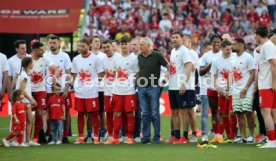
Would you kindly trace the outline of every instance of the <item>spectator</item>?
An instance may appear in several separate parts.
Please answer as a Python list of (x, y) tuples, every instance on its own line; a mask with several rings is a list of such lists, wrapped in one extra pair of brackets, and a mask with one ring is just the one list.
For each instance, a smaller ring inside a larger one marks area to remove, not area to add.
[(258, 26), (266, 26), (271, 27), (271, 22), (272, 22), (271, 18), (268, 14), (267, 10), (263, 10), (258, 22)]
[(101, 28), (101, 29), (97, 31), (96, 35), (100, 37), (102, 41), (103, 40), (108, 40), (110, 36), (109, 33), (109, 31), (104, 23), (103, 25), (102, 23)]
[(159, 22), (159, 28), (163, 31), (165, 31), (165, 27), (168, 27), (170, 30), (172, 27), (172, 23), (170, 19), (169, 20), (169, 16), (168, 13), (164, 13), (163, 17), (165, 18)]
[(223, 12), (227, 9), (230, 9), (232, 13), (235, 9), (235, 6), (232, 2), (232, 0), (228, 0), (224, 2), (221, 2), (221, 6), (219, 7), (221, 7), (221, 11)]
[(256, 11), (259, 16), (261, 16), (264, 10), (268, 11), (267, 6), (266, 7), (262, 1), (259, 1), (258, 4), (257, 8), (256, 6)]

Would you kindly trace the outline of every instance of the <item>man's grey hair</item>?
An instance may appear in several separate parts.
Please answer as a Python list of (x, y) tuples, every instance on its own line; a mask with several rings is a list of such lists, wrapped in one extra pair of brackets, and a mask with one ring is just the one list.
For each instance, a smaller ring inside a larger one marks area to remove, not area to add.
[(154, 46), (153, 41), (148, 37), (143, 37), (143, 39), (142, 37), (140, 41), (143, 42), (144, 42), (152, 47)]

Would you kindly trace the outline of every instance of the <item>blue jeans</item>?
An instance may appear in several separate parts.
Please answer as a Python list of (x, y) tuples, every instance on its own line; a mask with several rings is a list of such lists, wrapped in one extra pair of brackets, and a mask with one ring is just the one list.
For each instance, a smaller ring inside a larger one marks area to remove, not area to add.
[[(135, 129), (133, 134), (133, 138), (138, 137), (140, 137), (141, 127), (141, 107), (139, 102), (139, 98), (138, 100), (137, 98), (137, 108), (135, 111)], [(137, 97), (138, 98), (138, 91), (136, 94)]]
[[(63, 120), (51, 120), (50, 125), (50, 127), (52, 139), (51, 141), (62, 141), (63, 135)], [(56, 134), (58, 131), (58, 140), (56, 140)]]
[(138, 87), (138, 97), (142, 111), (143, 132), (143, 138), (146, 139), (150, 139), (150, 126), (151, 122), (153, 122), (154, 130), (154, 139), (160, 139), (160, 116), (159, 107), (160, 105), (159, 101), (160, 91), (160, 87)]
[(201, 121), (201, 125), (202, 135), (206, 135), (207, 133), (207, 126), (208, 116), (208, 112), (209, 106), (208, 99), (207, 95), (200, 95), (201, 99), (202, 106)]

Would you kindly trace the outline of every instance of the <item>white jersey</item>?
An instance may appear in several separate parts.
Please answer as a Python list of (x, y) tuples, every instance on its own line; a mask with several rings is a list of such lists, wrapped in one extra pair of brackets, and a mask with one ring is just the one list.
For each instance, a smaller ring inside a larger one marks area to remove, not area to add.
[[(44, 56), (48, 57), (56, 66), (58, 71), (59, 70), (60, 70), (59, 74), (57, 76), (58, 83), (62, 86), (61, 88), (61, 92), (63, 92), (65, 87), (66, 81), (66, 70), (70, 70), (72, 65), (71, 62), (70, 58), (69, 58), (68, 54), (60, 50), (60, 52), (56, 55), (51, 53), (51, 51), (46, 52), (44, 55)], [(46, 72), (47, 77), (45, 78), (48, 78), (54, 75), (55, 73), (56, 72), (50, 69), (52, 68), (48, 68)], [(52, 93), (52, 91), (51, 86), (46, 86), (46, 89), (47, 93)]]
[[(186, 83), (185, 68), (185, 64), (191, 62), (192, 62), (189, 49), (182, 45), (182, 46), (177, 49), (174, 48), (171, 52), (170, 65), (170, 69), (169, 86), (169, 90), (180, 90), (181, 87), (183, 83)], [(191, 85), (195, 86), (193, 85), (195, 84), (191, 84), (191, 78), (186, 85), (186, 89), (188, 90), (193, 89)]]
[(235, 54), (236, 53), (231, 53), (231, 54), (228, 58), (224, 58), (223, 55), (219, 55), (213, 62), (211, 69), (211, 74), (213, 75), (217, 75), (216, 84), (225, 91), (225, 90), (229, 89), (230, 96), (232, 93), (232, 87), (230, 83), (231, 81), (230, 82), (231, 76), (230, 78), (230, 73), (232, 73), (233, 68), (232, 63), (232, 59)]
[[(194, 69), (195, 67), (195, 70), (191, 72), (190, 78), (191, 80), (192, 85), (194, 86), (195, 82), (195, 80), (196, 76), (195, 78), (196, 70), (195, 72), (198, 63), (198, 59), (199, 60), (197, 52), (192, 49), (190, 49), (190, 55), (193, 67)], [(194, 87), (193, 90), (195, 89)]]
[[(204, 67), (209, 64), (212, 63), (213, 60), (217, 58), (216, 57), (222, 54), (222, 51), (220, 51), (217, 53), (215, 53), (211, 50), (207, 52), (202, 56), (202, 60), (200, 66), (203, 66)], [(215, 88), (212, 82), (207, 81), (206, 84), (207, 88), (213, 90), (215, 90)], [(210, 80), (211, 80), (211, 74), (210, 70), (206, 73), (206, 77)]]
[(1, 53), (0, 54), (0, 91), (2, 89), (3, 75), (3, 73), (9, 70), (8, 61), (6, 55), (5, 55)]
[[(16, 87), (14, 88), (19, 89), (20, 89), (21, 82), (25, 79), (27, 80), (25, 88), (25, 91), (28, 96), (32, 98), (31, 83), (31, 79), (29, 75), (27, 74), (25, 70), (23, 70), (19, 73), (18, 78), (16, 83)], [(23, 103), (29, 104), (30, 103), (28, 99), (26, 98), (24, 98)]]
[[(250, 77), (250, 75), (249, 71), (252, 70), (256, 69), (256, 68), (253, 57), (249, 53), (245, 52), (240, 56), (236, 55), (233, 55), (232, 61), (233, 69), (232, 74), (233, 72), (233, 95), (238, 95), (243, 88), (244, 88), (248, 81)], [(249, 88), (248, 87), (247, 94), (251, 94), (254, 86), (253, 87), (253, 82)]]
[[(200, 76), (199, 74), (199, 81), (198, 81), (200, 89), (200, 93), (198, 94), (203, 95), (207, 95), (207, 85), (205, 84), (210, 84), (211, 80), (208, 76), (207, 78), (207, 75)], [(197, 67), (198, 71), (200, 71), (200, 66), (202, 59), (202, 57), (201, 57), (198, 62)], [(210, 83), (207, 83), (208, 82)]]
[(272, 87), (272, 81), (271, 66), (269, 62), (270, 60), (275, 59), (276, 59), (276, 47), (271, 40), (267, 40), (269, 41), (265, 42), (261, 48), (259, 58), (259, 62), (258, 60), (259, 66), (259, 70), (258, 85), (259, 89), (271, 89)]
[[(37, 92), (46, 91), (46, 85), (49, 86), (53, 85), (49, 83), (49, 80), (45, 80), (46, 76), (46, 70), (48, 70), (53, 64), (51, 60), (48, 57), (44, 56), (42, 58), (41, 56), (38, 60), (34, 60), (33, 58), (33, 68), (30, 74), (31, 80), (32, 93), (33, 92)], [(46, 83), (47, 81), (47, 85)]]
[(72, 64), (72, 68), (71, 72), (76, 74), (77, 75), (75, 79), (74, 85), (75, 97), (80, 98), (97, 98), (98, 96), (98, 74), (104, 71), (102, 64), (98, 57), (93, 54), (90, 53), (87, 57), (84, 57), (80, 54), (75, 57), (74, 58)]
[[(103, 60), (106, 56), (107, 55), (101, 52), (96, 53), (98, 54), (92, 52), (92, 54), (96, 55), (99, 59), (102, 64), (103, 62)], [(104, 84), (103, 80), (99, 82), (99, 87), (98, 91), (101, 92), (105, 91), (104, 90)]]
[(112, 96), (112, 89), (114, 84), (115, 76), (115, 70), (114, 72), (115, 66), (115, 61), (113, 60), (117, 60), (116, 59), (119, 55), (115, 53), (110, 57), (106, 56), (103, 60), (103, 66), (105, 70), (105, 76), (103, 81), (104, 83), (104, 95), (107, 96)]
[(114, 84), (113, 91), (112, 93), (114, 94), (121, 95), (130, 95), (135, 94), (135, 79), (136, 73), (138, 73), (139, 72), (138, 59), (137, 55), (131, 54), (125, 57), (121, 55), (117, 56), (115, 60), (114, 58), (115, 64), (114, 72), (115, 70), (116, 72), (115, 80)]
[[(9, 69), (8, 75), (13, 78), (17, 75), (15, 74), (19, 74), (21, 67), (21, 63), (22, 59), (18, 58), (17, 54), (15, 54), (15, 55), (8, 59)], [(28, 54), (25, 55), (28, 57), (30, 57), (30, 55)]]

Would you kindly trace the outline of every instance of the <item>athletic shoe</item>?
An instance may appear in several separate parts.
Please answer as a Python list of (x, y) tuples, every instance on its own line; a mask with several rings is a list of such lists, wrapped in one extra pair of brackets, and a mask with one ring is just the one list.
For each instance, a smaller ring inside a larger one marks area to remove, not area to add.
[(75, 141), (74, 144), (84, 144), (84, 138), (82, 137), (78, 137), (80, 138), (76, 139), (76, 143)]
[(100, 137), (100, 142), (102, 145), (105, 141), (105, 137)]
[(142, 138), (141, 143), (144, 144), (150, 144), (151, 142), (151, 140), (147, 138)]
[(206, 142), (207, 141), (208, 143), (209, 140), (207, 135), (203, 135), (202, 138), (202, 142)]
[(160, 138), (153, 138), (153, 142), (151, 143), (156, 144), (160, 144)]
[(98, 137), (94, 137), (94, 144), (100, 144), (99, 138)]
[(253, 144), (254, 142), (254, 137), (250, 136), (246, 139), (248, 145), (249, 144)]
[(127, 144), (134, 144), (134, 142), (132, 138), (128, 138), (127, 140)]
[(234, 141), (233, 139), (232, 139), (226, 139), (222, 142), (228, 144), (235, 142)]
[(223, 143), (224, 142), (223, 138), (219, 137), (215, 137), (209, 142), (212, 143)]
[(69, 144), (69, 142), (68, 137), (63, 137), (62, 142), (64, 144)]
[(56, 144), (58, 145), (62, 144), (62, 141), (57, 141)]
[(124, 138), (123, 136), (123, 143), (126, 144), (127, 144), (127, 139), (129, 138), (125, 136)]
[(268, 142), (265, 140), (262, 142), (257, 144), (257, 145), (255, 146), (260, 147), (266, 144)]
[(38, 143), (38, 138), (33, 138), (33, 142), (35, 143)]
[(175, 137), (169, 137), (171, 138), (164, 143), (167, 144), (172, 144), (177, 141), (180, 140)]
[(262, 134), (257, 134), (255, 137), (255, 142), (259, 142), (259, 138), (260, 139), (265, 136)]
[(106, 145), (116, 144), (120, 144), (120, 143), (119, 139), (116, 139), (112, 138), (114, 139), (109, 140), (104, 143)]
[(163, 141), (164, 139), (163, 135), (161, 133), (160, 135), (160, 141)]
[(235, 143), (241, 144), (242, 143), (247, 143), (247, 140), (242, 138), (243, 137), (239, 137), (235, 139), (234, 142)]
[(32, 141), (29, 141), (28, 145), (29, 144), (31, 146), (40, 146), (40, 144)]
[(202, 148), (214, 149), (218, 147), (217, 145), (213, 145), (208, 142), (204, 141), (205, 142), (201, 142), (197, 144), (197, 148), (204, 149)]
[(189, 140), (184, 137), (182, 137), (176, 141), (176, 144), (185, 144), (189, 143)]
[(2, 140), (5, 147), (10, 147), (11, 145), (10, 146), (10, 141), (9, 141), (4, 138), (3, 140)]
[(10, 141), (10, 146), (18, 147), (19, 145), (20, 144), (16, 141), (12, 141), (11, 143)]
[(215, 137), (215, 133), (211, 130), (210, 130), (207, 135), (212, 138)]
[(42, 144), (46, 144), (47, 142), (44, 130), (42, 130), (44, 129), (40, 130), (38, 138), (38, 143)]
[(267, 137), (263, 135), (262, 135), (260, 139), (259, 137), (257, 141), (255, 137), (255, 142), (258, 144), (265, 142), (267, 139)]
[(89, 144), (93, 143), (92, 138), (90, 137), (86, 137), (86, 140), (83, 141), (87, 144)]
[(29, 145), (24, 143), (24, 142), (20, 144), (19, 147), (29, 147)]
[(264, 145), (259, 147), (260, 148), (276, 148), (276, 146), (275, 141), (271, 141), (267, 140), (269, 141)]
[(134, 142), (139, 143), (141, 143), (141, 138), (140, 137), (136, 137), (132, 140), (134, 140)]
[(57, 144), (53, 141), (52, 141), (48, 143), (48, 145), (52, 145)]
[(190, 143), (194, 143), (198, 141), (197, 138), (197, 136), (193, 135), (192, 135), (189, 141)]

